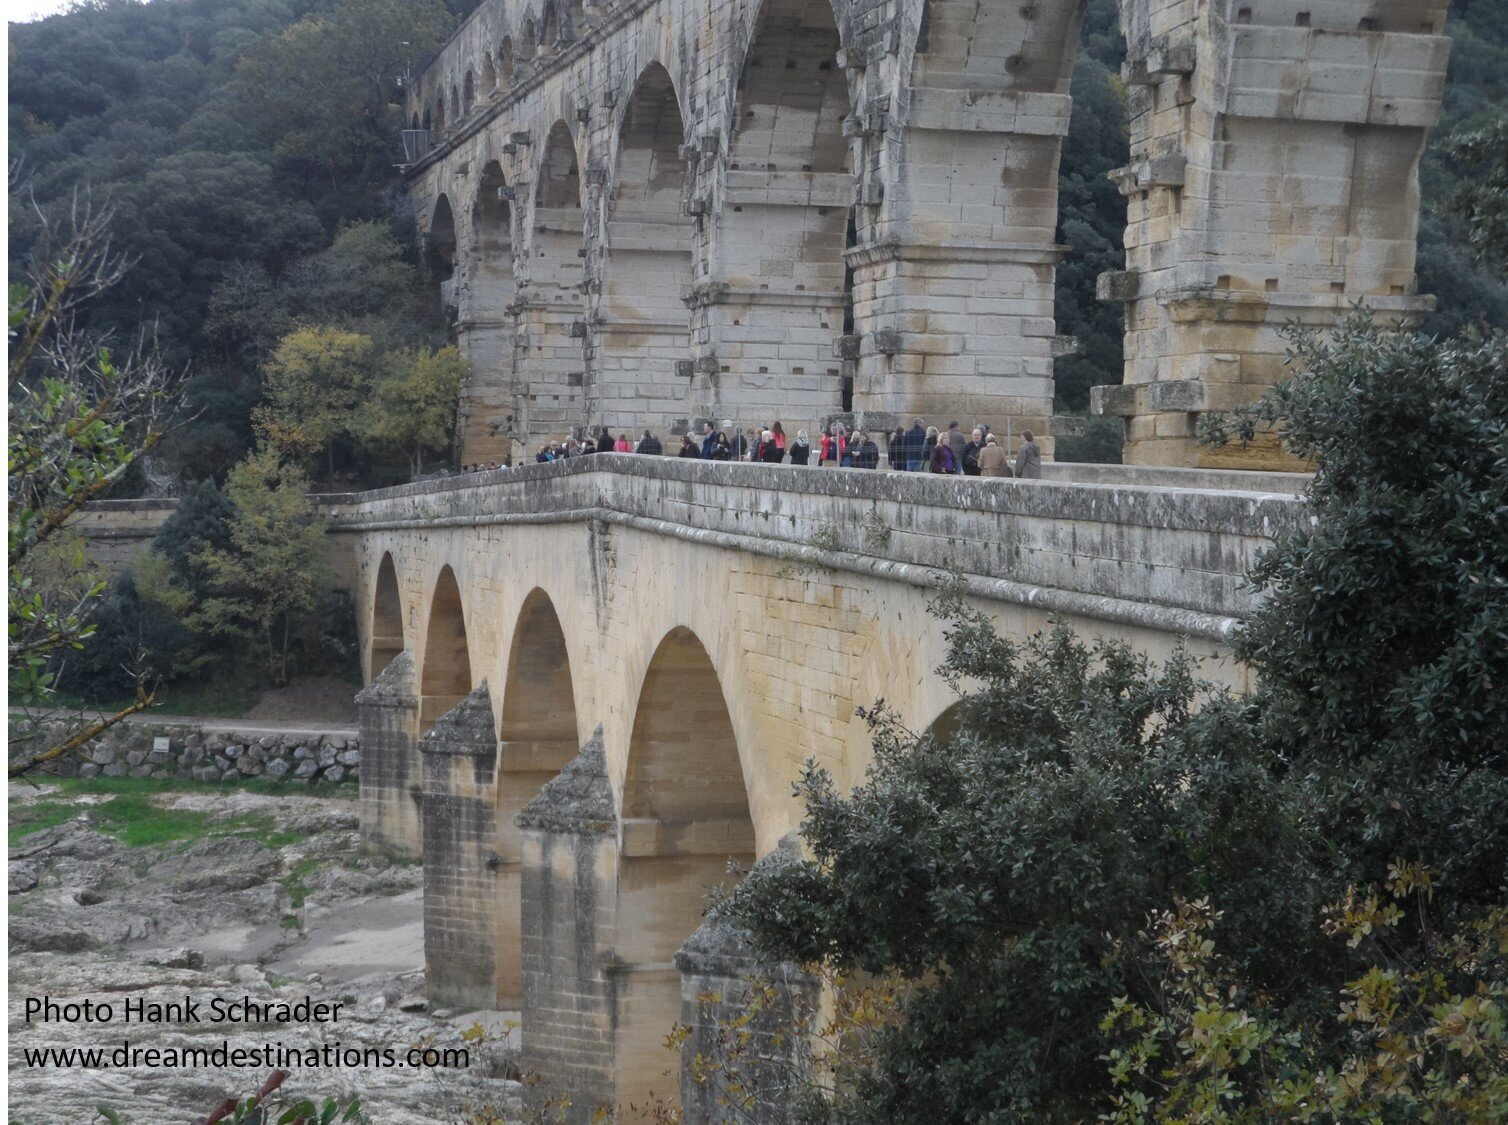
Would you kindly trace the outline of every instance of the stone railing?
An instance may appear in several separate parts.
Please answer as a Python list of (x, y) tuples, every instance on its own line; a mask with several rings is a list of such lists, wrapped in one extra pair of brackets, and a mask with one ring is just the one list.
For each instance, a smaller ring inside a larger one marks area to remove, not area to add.
[[(1292, 493), (1209, 487), (1225, 474), (1209, 471), (1122, 469), (1115, 475), (1098, 466), (1101, 484), (1052, 479), (1027, 481), (801, 468), (601, 454), (586, 459), (455, 477), (361, 494), (329, 509), (335, 536), (379, 530), (595, 521), (783, 559), (793, 567), (824, 566), (932, 586), (955, 574), (971, 594), (1120, 623), (1219, 639), (1256, 604), (1244, 581), (1257, 555), (1276, 536), (1297, 531), (1306, 519), (1304, 502)], [(1284, 474), (1235, 474), (1245, 485)]]

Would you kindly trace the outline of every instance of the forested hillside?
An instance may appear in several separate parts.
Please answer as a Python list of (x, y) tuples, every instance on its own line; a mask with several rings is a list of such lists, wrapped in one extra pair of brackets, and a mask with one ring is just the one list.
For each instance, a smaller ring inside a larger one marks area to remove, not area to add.
[[(142, 325), (154, 325), (166, 361), (191, 372), (185, 413), (193, 416), (161, 448), (155, 471), (183, 482), (224, 475), (253, 447), (253, 412), (264, 401), (267, 363), (296, 324), (369, 337), (367, 384), (406, 375), (411, 361), (447, 343), (442, 309), (416, 255), (396, 192), (399, 75), (447, 35), (457, 15), (438, 0), (103, 0), (36, 23), (10, 25), (11, 277), (38, 227), (31, 200), (44, 209), (67, 208), (79, 187), (113, 210), (114, 247), (135, 262), (124, 284), (100, 295), (90, 308), (91, 327), (130, 336)], [(329, 456), (313, 459), (352, 477), (406, 477), (410, 458), (406, 444), (374, 442), (355, 426), (330, 438)]]
[[(193, 371), (188, 401), (198, 416), (169, 440), (158, 467), (184, 481), (223, 476), (253, 445), (257, 408), (301, 416), (312, 407), (306, 400), (264, 404), (277, 349), (299, 325), (364, 337), (355, 371), (335, 337), (297, 341), (318, 385), (332, 388), (314, 407), (326, 419), (352, 402), (351, 378), (366, 392), (388, 380), (387, 401), (407, 401), (394, 380), (411, 374), (412, 356), (445, 343), (443, 312), (404, 221), (396, 188), (398, 75), (441, 40), (471, 0), (263, 0), (101, 0), (63, 16), (11, 27), (10, 139), (21, 174), (11, 200), (12, 275), (35, 227), (24, 199), (31, 192), (43, 206), (62, 206), (81, 183), (114, 205), (117, 246), (138, 261), (126, 284), (101, 299), (93, 316), (124, 333), (155, 319), (166, 358)], [(1091, 0), (1073, 86), (1075, 109), (1062, 156), (1060, 241), (1071, 248), (1059, 271), (1058, 330), (1079, 340), (1079, 353), (1057, 364), (1058, 410), (1082, 414), (1092, 385), (1121, 379), (1121, 309), (1094, 297), (1095, 276), (1120, 265), (1125, 203), (1105, 174), (1127, 160), (1116, 0)], [(1484, 126), (1508, 107), (1508, 0), (1456, 0), (1450, 27), (1454, 42), (1445, 112), (1424, 164), (1425, 214), (1420, 233), (1419, 282), (1441, 302), (1426, 328), (1444, 334), (1472, 322), (1508, 323), (1508, 284), (1477, 262), (1448, 206), (1462, 171), (1444, 152), (1451, 132)], [(366, 417), (318, 434), (299, 434), (290, 446), (316, 474), (367, 480), (399, 479), (413, 468), (416, 434), (394, 433), (370, 407)], [(1118, 423), (1107, 418), (1059, 453), (1097, 459), (1116, 456)]]

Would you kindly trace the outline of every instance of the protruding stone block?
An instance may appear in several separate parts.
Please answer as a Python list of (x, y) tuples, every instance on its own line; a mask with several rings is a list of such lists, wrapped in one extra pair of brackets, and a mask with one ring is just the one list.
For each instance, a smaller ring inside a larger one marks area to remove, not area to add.
[(360, 814), (363, 849), (402, 858), (418, 859), (422, 854), (422, 771), (416, 744), (417, 704), (415, 667), (410, 651), (401, 651), (373, 681), (356, 696), (364, 761), (360, 773)]
[(423, 770), (424, 894), (424, 948), (429, 996), (436, 1007), (493, 1008), (497, 995), (493, 968), (496, 961), (494, 827), (497, 744), (491, 700), (485, 681), (437, 721), (419, 742)]

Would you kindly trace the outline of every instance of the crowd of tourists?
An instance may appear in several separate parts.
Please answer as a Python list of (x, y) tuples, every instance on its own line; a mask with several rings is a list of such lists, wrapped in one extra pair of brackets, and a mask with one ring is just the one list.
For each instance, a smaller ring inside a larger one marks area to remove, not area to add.
[[(955, 420), (942, 430), (917, 417), (910, 428), (898, 427), (892, 432), (849, 431), (842, 422), (830, 423), (814, 442), (804, 428), (790, 438), (778, 419), (765, 427), (742, 429), (725, 420), (720, 427), (704, 421), (701, 435), (683, 434), (676, 457), (709, 460), (875, 469), (881, 465), (881, 441), (890, 470), (964, 476), (1041, 478), (1041, 454), (1031, 431), (1025, 431), (1013, 461), (1004, 442), (985, 424), (978, 424), (966, 435)], [(551, 440), (538, 448), (533, 461), (546, 463), (606, 452), (664, 455), (665, 449), (659, 437), (647, 429), (636, 439), (627, 430), (615, 435), (604, 425), (596, 438)], [(490, 471), (501, 467), (494, 461), (463, 466), (462, 472)]]

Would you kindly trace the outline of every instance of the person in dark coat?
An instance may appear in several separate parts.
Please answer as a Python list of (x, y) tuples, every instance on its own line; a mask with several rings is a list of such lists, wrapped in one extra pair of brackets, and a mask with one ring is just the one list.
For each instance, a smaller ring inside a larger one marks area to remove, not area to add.
[(907, 471), (916, 472), (921, 471), (929, 451), (927, 447), (928, 434), (922, 419), (916, 418), (910, 430), (906, 432), (904, 439), (904, 449), (905, 467)]
[(597, 445), (597, 453), (614, 452), (615, 440), (609, 429), (604, 427), (601, 432)]
[(700, 446), (700, 456), (704, 459), (710, 459), (712, 450), (716, 440), (716, 434), (713, 425), (710, 421), (704, 421), (703, 426), (703, 434)]
[(794, 465), (808, 465), (812, 449), (806, 429), (798, 430), (795, 440), (790, 447), (790, 462)]
[(1040, 449), (1035, 441), (1031, 431), (1023, 431), (1023, 440), (1018, 450), (1015, 465), (1015, 477), (1023, 479), (1041, 479), (1041, 464)]
[(701, 449), (689, 433), (683, 435), (681, 447), (677, 454), (678, 458), (702, 459)]
[(981, 429), (975, 428), (972, 433), (970, 441), (965, 445), (960, 463), (962, 467), (963, 474), (967, 476), (979, 476), (981, 471), (978, 456), (984, 445), (984, 434)]
[(776, 464), (783, 463), (785, 452), (772, 430), (765, 430), (760, 443), (760, 460), (765, 463)]
[(963, 470), (963, 454), (969, 440), (960, 429), (960, 423), (956, 420), (949, 423), (946, 439), (952, 448), (955, 468), (955, 472), (962, 474)]
[(854, 467), (860, 469), (874, 469), (878, 468), (879, 452), (877, 444), (868, 432), (864, 432), (858, 435), (857, 447), (853, 456)]
[(722, 431), (716, 431), (708, 459), (716, 461), (729, 461), (731, 457), (731, 448), (726, 434)]
[(951, 444), (944, 435), (937, 442), (930, 453), (930, 468), (933, 473), (950, 475), (956, 473), (956, 467)]
[(893, 470), (906, 471), (907, 467), (904, 451), (905, 429), (898, 427), (889, 435), (887, 449), (889, 467)]
[(657, 455), (663, 455), (663, 447), (661, 441), (650, 431), (646, 429), (635, 451), (640, 454)]

